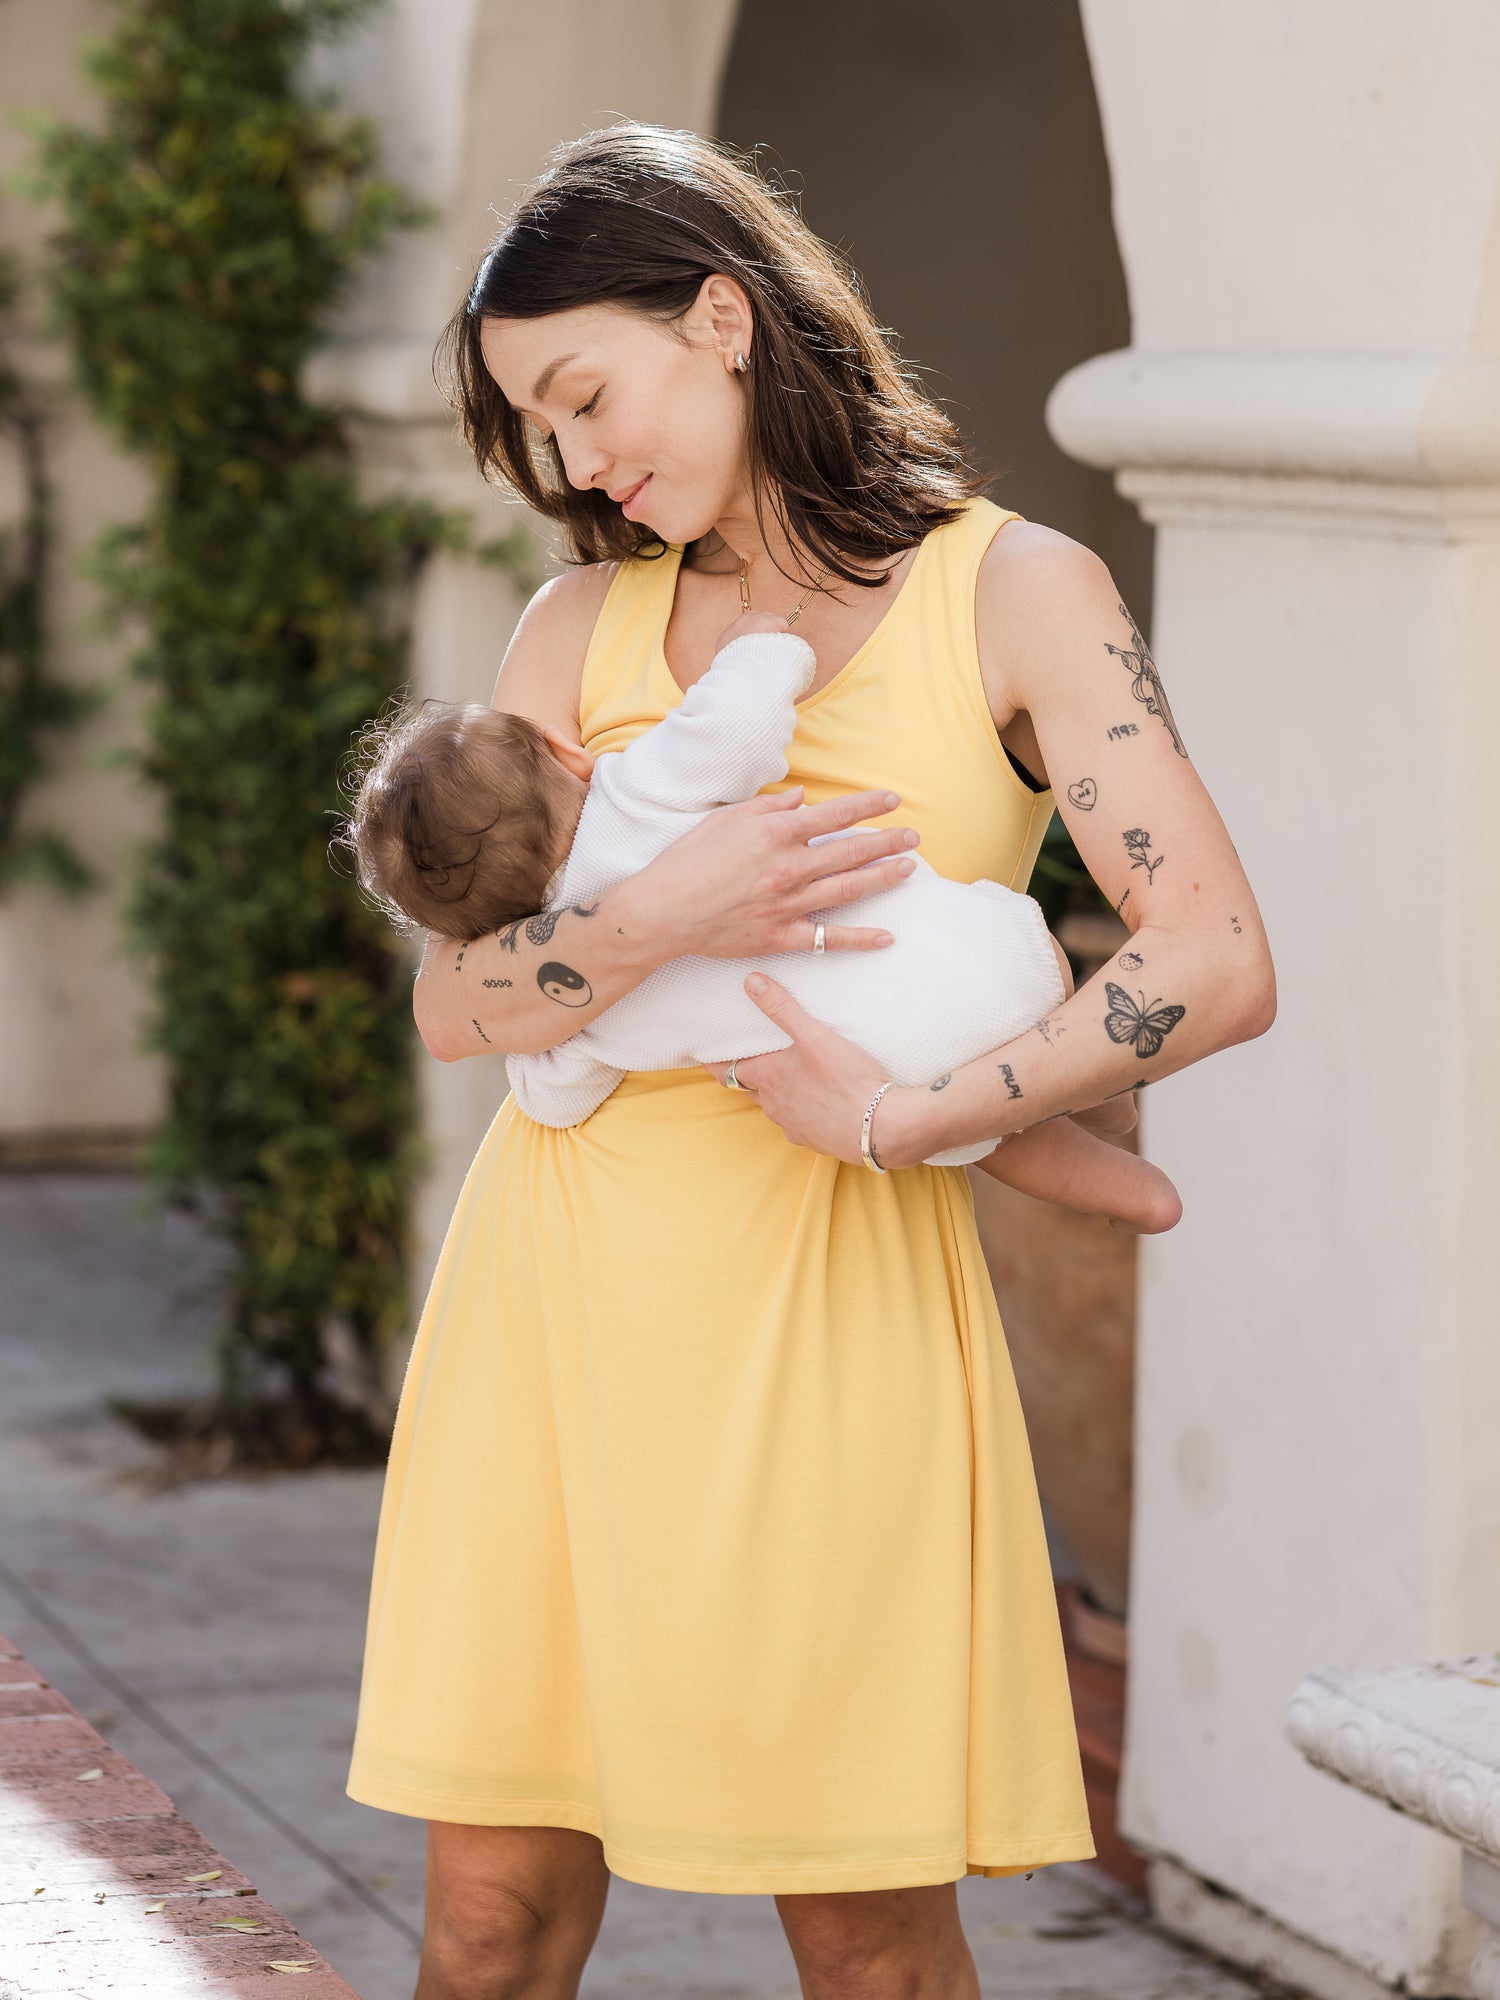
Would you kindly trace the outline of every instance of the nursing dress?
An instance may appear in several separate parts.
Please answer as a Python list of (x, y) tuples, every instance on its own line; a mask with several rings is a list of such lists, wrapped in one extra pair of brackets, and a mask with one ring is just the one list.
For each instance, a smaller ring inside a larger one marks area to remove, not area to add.
[[(754, 1100), (693, 1069), (631, 1074), (581, 1126), (549, 1129), (504, 1102), (470, 1169), (449, 1228), (405, 1375), (382, 1502), (349, 1795), (371, 1806), (437, 1821), (577, 1828), (599, 1836), (611, 1871), (641, 1884), (724, 1893), (863, 1891), (1004, 1874), (1094, 1855), (1053, 1583), (1024, 1423), (963, 1167), (914, 1166), (882, 1176), (790, 1144)], [(1010, 767), (985, 702), (975, 635), (976, 574), (991, 537), (1016, 515), (979, 499), (924, 540), (882, 621), (835, 678), (800, 704), (788, 775), (809, 800), (888, 785), (902, 803), (881, 821), (917, 827), (923, 856), (943, 874), (1025, 887), (1053, 804)], [(682, 699), (662, 650), (682, 552), (621, 565), (593, 633), (581, 687), (582, 739), (596, 754), (622, 747)]]

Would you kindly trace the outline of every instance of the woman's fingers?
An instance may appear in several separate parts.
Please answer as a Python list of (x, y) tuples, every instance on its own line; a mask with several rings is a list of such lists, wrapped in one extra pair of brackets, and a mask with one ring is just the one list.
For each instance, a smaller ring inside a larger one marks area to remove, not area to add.
[(806, 1011), (787, 989), (774, 979), (756, 971), (745, 978), (744, 988), (759, 1009), (774, 1021), (782, 1031), (792, 1036), (795, 1044), (824, 1025)]
[(908, 854), (894, 859), (815, 879), (808, 887), (817, 894), (817, 907), (832, 907), (856, 901), (897, 885), (913, 872), (915, 863)]
[(806, 859), (809, 883), (825, 876), (843, 873), (893, 854), (905, 852), (919, 845), (920, 837), (912, 828), (894, 827), (844, 835), (834, 839), (816, 841), (808, 845)]
[(847, 794), (813, 805), (800, 806), (799, 836), (805, 838), (846, 827), (896, 809), (900, 802), (900, 794), (882, 789), (870, 790)]
[[(879, 929), (837, 925), (824, 922), (824, 952), (841, 950), (873, 950), (885, 948), (895, 942), (890, 932)], [(803, 951), (810, 950), (815, 933), (815, 926), (805, 919), (796, 924), (781, 949)]]

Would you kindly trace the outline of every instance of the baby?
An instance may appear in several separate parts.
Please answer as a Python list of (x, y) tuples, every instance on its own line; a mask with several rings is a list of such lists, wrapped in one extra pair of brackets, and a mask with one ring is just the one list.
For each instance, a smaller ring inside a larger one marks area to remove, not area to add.
[[(364, 886), (398, 917), (458, 939), (493, 933), (550, 909), (585, 904), (642, 867), (716, 807), (749, 798), (785, 775), (798, 702), (816, 673), (812, 649), (771, 614), (747, 613), (723, 632), (710, 668), (665, 718), (622, 750), (596, 757), (525, 718), (486, 708), (423, 703), (380, 732), (347, 830)], [(951, 882), (917, 855), (909, 878), (851, 904), (811, 916), (887, 929), (896, 942), (873, 953), (790, 952), (737, 960), (686, 955), (661, 967), (573, 1036), (549, 1050), (505, 1057), (517, 1105), (540, 1124), (567, 1128), (589, 1117), (630, 1071), (680, 1068), (780, 1050), (791, 1043), (742, 989), (752, 968), (775, 976), (807, 1010), (865, 1049), (898, 1084), (927, 1084), (1033, 1027), (1072, 992), (1067, 962), (1033, 899), (992, 881)], [(929, 1165), (979, 1164), (1014, 1187), (1148, 1231), (1176, 1221), (1176, 1193), (1159, 1170), (1062, 1118), (1000, 1142), (983, 1140), (930, 1155)], [(559, 964), (555, 999), (569, 1004), (569, 970)], [(851, 837), (851, 829), (816, 837), (813, 843)]]

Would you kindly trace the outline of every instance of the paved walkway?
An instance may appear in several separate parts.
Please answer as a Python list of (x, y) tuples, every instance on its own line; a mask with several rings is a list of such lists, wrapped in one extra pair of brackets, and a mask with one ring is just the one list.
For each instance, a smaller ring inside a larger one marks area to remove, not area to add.
[[(161, 1396), (206, 1385), (209, 1303), (217, 1262), (186, 1219), (151, 1215), (126, 1177), (53, 1174), (0, 1180), (0, 1626), (106, 1738), (155, 1781), (368, 2000), (411, 2000), (422, 1921), (423, 1826), (355, 1804), (344, 1794), (380, 1475), (342, 1472), (223, 1481), (154, 1494), (130, 1483), (151, 1453), (102, 1408), (105, 1395)], [(1268, 1990), (1179, 1946), (1154, 1930), (1141, 1909), (1088, 1866), (1061, 1866), (1005, 1881), (965, 1880), (958, 1894), (988, 2000), (1242, 2000)], [(800, 1992), (770, 1897), (679, 1894), (615, 1880), (582, 1991), (586, 2000), (794, 2000)]]

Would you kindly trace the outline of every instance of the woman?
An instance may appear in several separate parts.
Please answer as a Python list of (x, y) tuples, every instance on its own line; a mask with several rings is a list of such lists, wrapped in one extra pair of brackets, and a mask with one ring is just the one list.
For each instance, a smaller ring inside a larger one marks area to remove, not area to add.
[(757, 997), (795, 1046), (724, 1069), (632, 1075), (582, 1127), (553, 1131), (503, 1106), (468, 1175), (436, 1273), (403, 1390), (381, 1518), (351, 1796), (429, 1820), (428, 1918), (418, 2000), (574, 1993), (601, 1918), (609, 1872), (665, 1887), (774, 1894), (807, 1996), (978, 1995), (954, 1882), (1093, 1855), (1054, 1597), (1024, 1430), (963, 1171), (919, 1164), (929, 1152), (1099, 1105), (1270, 1025), (1271, 961), (1245, 875), (1183, 748), (1155, 668), (1102, 563), (1081, 546), (980, 499), (953, 429), (897, 363), (849, 277), (778, 195), (725, 152), (689, 135), (627, 125), (567, 148), (511, 219), (449, 331), (458, 402), (477, 462), (563, 526), (578, 566), (532, 600), (503, 663), (494, 701), (608, 751), (659, 719), (709, 663), (712, 638), (742, 603), (797, 616), (820, 662), (791, 747), (792, 786), (722, 810), (605, 897), (466, 946), (430, 939), (415, 992), (422, 1038), (439, 1058), (552, 1047), (674, 955), (882, 948), (886, 936), (833, 922), (836, 908), (899, 879), (915, 841), (942, 873), (1025, 883), (1052, 806), (1051, 782), (1088, 866), (1135, 933), (1128, 950), (1028, 1035), (925, 1089), (890, 1089), (872, 1061), (767, 983)]

